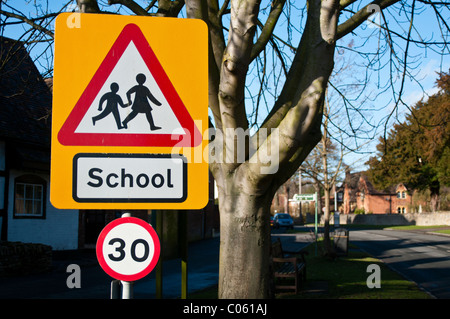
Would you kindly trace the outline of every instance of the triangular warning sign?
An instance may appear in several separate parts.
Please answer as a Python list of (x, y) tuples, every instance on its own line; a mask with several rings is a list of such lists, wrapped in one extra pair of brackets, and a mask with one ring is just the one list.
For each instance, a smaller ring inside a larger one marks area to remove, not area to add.
[(89, 83), (58, 133), (58, 139), (61, 144), (66, 145), (101, 146), (134, 146), (193, 147), (199, 145), (202, 139), (201, 134), (185, 106), (143, 34), (136, 24), (128, 24), (123, 29)]

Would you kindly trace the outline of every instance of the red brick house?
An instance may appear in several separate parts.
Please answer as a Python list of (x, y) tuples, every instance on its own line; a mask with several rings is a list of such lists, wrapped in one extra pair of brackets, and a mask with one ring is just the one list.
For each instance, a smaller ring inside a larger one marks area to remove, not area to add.
[(360, 210), (364, 210), (364, 213), (383, 214), (401, 214), (408, 213), (408, 208), (412, 203), (412, 197), (405, 184), (401, 183), (392, 187), (388, 190), (382, 191), (376, 189), (369, 180), (367, 176), (362, 172), (356, 173), (347, 173), (342, 187), (343, 191), (343, 200), (341, 210), (345, 215)]

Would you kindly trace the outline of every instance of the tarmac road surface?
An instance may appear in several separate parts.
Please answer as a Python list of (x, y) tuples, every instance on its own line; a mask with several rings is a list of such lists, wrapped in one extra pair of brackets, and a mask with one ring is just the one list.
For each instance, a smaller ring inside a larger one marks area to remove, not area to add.
[[(94, 250), (85, 251), (65, 252), (54, 253), (53, 268), (51, 272), (39, 274), (0, 278), (0, 299), (110, 299), (111, 283), (113, 279), (104, 272), (99, 265)], [(189, 244), (188, 259), (188, 293), (216, 285), (218, 281), (219, 257), (219, 247), (220, 237), (197, 241)], [(163, 261), (163, 299), (179, 298), (181, 294), (181, 259)], [(134, 299), (154, 299), (156, 295), (155, 270), (147, 276), (134, 283), (133, 290)], [(285, 234), (283, 230), (274, 230), (273, 236), (280, 238), (286, 250), (297, 251), (311, 242), (311, 237), (309, 233), (299, 234)], [(67, 267), (70, 263), (80, 265), (81, 279), (81, 288), (75, 288), (69, 289), (66, 283), (67, 279), (71, 272), (67, 272)]]
[[(54, 253), (53, 269), (50, 273), (0, 278), (0, 299), (110, 299), (111, 283), (114, 279), (107, 275), (99, 265), (94, 250), (89, 251), (65, 252)], [(219, 238), (212, 238), (189, 244), (188, 275), (188, 292), (194, 291), (214, 285), (218, 281)], [(181, 259), (171, 259), (163, 262), (163, 299), (179, 298), (181, 294)], [(134, 283), (133, 291), (135, 299), (154, 299), (156, 288), (154, 270), (148, 276)], [(68, 277), (71, 273), (66, 271), (69, 264), (76, 264), (80, 266), (81, 278), (81, 288), (75, 288), (69, 289), (66, 283)]]
[(402, 275), (409, 280), (414, 281), (420, 287), (433, 296), (438, 299), (450, 298), (450, 237), (442, 235), (431, 234), (421, 231), (406, 231), (386, 230), (349, 230), (349, 241), (377, 258), (381, 260), (388, 266)]

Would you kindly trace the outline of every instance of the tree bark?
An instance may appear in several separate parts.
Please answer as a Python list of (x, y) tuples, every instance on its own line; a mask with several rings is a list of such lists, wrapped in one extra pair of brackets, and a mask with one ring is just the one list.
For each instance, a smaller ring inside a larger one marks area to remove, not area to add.
[[(271, 298), (270, 249), (271, 244), (269, 216), (270, 203), (275, 192), (295, 171), (321, 138), (320, 126), (322, 121), (324, 99), (327, 82), (333, 68), (333, 64), (338, 14), (338, 1), (317, 1), (309, 1), (307, 22), (303, 36), (282, 92), (269, 116), (257, 134), (248, 141), (255, 151), (246, 150), (244, 163), (236, 161), (236, 157), (225, 156), (235, 160), (220, 164), (209, 164), (219, 187), (219, 204), (221, 228), (221, 239), (219, 277), (219, 298)], [(247, 129), (248, 125), (245, 117), (244, 102), (245, 73), (251, 60), (252, 39), (255, 31), (258, 2), (248, 1), (231, 1), (231, 21), (228, 43), (224, 53), (220, 77), (219, 94), (219, 120), (223, 130), (236, 128)], [(272, 170), (265, 170), (267, 163), (261, 162), (261, 154), (273, 154), (276, 153), (276, 162)], [(235, 149), (236, 139), (224, 137), (222, 153)], [(265, 135), (263, 129), (276, 131)], [(246, 140), (242, 145), (249, 146)]]
[(324, 192), (325, 201), (324, 220), (324, 242), (325, 254), (328, 256), (333, 258), (335, 256), (335, 252), (331, 243), (330, 232), (330, 189), (325, 187)]
[(233, 192), (229, 194), (222, 194), (220, 204), (220, 215), (221, 231), (220, 254), (219, 291), (219, 298), (224, 299), (234, 298), (241, 299), (272, 298), (271, 283), (271, 275), (269, 265), (269, 258), (271, 241), (269, 215), (270, 202), (272, 198), (270, 195), (258, 196), (249, 195), (238, 192)]

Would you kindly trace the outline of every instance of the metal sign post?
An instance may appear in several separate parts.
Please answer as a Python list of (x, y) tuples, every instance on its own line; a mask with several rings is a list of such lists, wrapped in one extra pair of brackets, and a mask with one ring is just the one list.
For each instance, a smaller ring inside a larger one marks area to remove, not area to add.
[(318, 198), (318, 194), (317, 191), (314, 195), (315, 199), (315, 256), (317, 256), (317, 246), (318, 228), (318, 206), (317, 202)]
[(314, 201), (315, 203), (315, 223), (314, 227), (315, 241), (315, 254), (317, 257), (317, 247), (318, 227), (318, 205), (317, 201), (319, 200), (318, 194), (317, 192), (313, 194), (295, 194), (293, 197), (294, 200), (300, 203), (300, 208), (301, 206), (301, 202), (309, 202)]
[(187, 299), (188, 283), (188, 245), (187, 224), (188, 226), (187, 219), (187, 214), (180, 214), (179, 217), (179, 246), (180, 250), (179, 252), (181, 259), (181, 276), (182, 274), (181, 283), (181, 299)]
[[(133, 297), (133, 282), (121, 280), (122, 290), (122, 299), (132, 299)], [(131, 217), (131, 213), (123, 213), (121, 217), (123, 218), (126, 217)]]
[[(163, 262), (161, 257), (156, 267), (156, 298), (158, 299), (162, 299), (163, 291)], [(162, 243), (164, 242), (163, 235), (163, 213), (161, 210), (157, 210), (156, 213), (156, 230), (159, 235), (160, 233), (160, 239)]]

